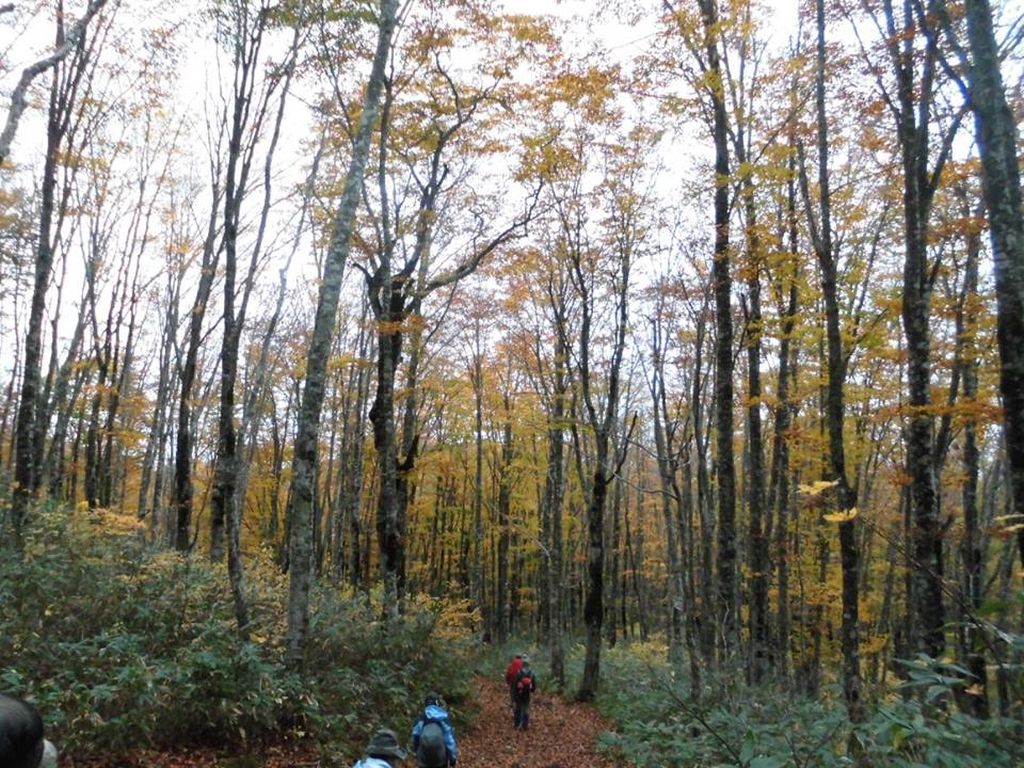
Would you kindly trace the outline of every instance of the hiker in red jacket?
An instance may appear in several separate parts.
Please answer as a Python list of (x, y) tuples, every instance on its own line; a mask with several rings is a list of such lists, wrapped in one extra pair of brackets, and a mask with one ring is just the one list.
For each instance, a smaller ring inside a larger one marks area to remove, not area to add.
[(508, 666), (505, 673), (506, 685), (511, 686), (523, 663), (524, 655), (521, 653), (516, 653), (513, 659)]
[(515, 705), (514, 685), (516, 678), (521, 668), (526, 657), (521, 653), (517, 653), (506, 669), (505, 676), (506, 683), (510, 694), (510, 701), (513, 709)]
[(528, 659), (524, 656), (522, 665), (516, 676), (512, 687), (513, 703), (513, 717), (514, 727), (519, 730), (527, 730), (529, 723), (529, 714), (531, 697), (536, 690), (536, 678), (530, 667)]

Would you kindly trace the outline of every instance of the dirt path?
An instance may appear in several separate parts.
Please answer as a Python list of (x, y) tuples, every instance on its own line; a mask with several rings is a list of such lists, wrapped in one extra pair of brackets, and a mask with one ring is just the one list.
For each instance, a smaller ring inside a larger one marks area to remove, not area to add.
[[(617, 763), (597, 754), (594, 747), (597, 734), (610, 729), (610, 724), (602, 720), (592, 707), (566, 702), (554, 695), (539, 690), (532, 703), (529, 731), (524, 732), (513, 729), (508, 692), (503, 681), (479, 677), (474, 680), (481, 709), (480, 718), (475, 729), (458, 733), (460, 750), (459, 768), (613, 768)], [(229, 757), (221, 750), (201, 749), (166, 752), (140, 750), (127, 757), (76, 760), (68, 754), (61, 757), (61, 765), (70, 768), (208, 768), (318, 768), (324, 765), (311, 745), (283, 745), (264, 748), (257, 754)], [(405, 765), (413, 766), (416, 760), (410, 755)]]
[(513, 729), (508, 692), (503, 681), (477, 678), (475, 682), (482, 711), (475, 730), (459, 734), (460, 768), (611, 768), (615, 763), (597, 754), (594, 745), (598, 734), (611, 728), (593, 708), (585, 705), (565, 702), (557, 696), (538, 691), (531, 706), (529, 731), (524, 732)]

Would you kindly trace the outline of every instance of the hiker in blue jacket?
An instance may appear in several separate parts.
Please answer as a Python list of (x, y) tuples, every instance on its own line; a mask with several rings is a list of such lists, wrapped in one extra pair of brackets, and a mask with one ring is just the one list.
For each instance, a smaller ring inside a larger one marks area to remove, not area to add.
[(423, 714), (412, 729), (412, 743), (418, 768), (440, 768), (455, 767), (458, 757), (458, 748), (453, 726), (448, 713), (443, 707), (440, 697), (432, 692), (425, 697)]

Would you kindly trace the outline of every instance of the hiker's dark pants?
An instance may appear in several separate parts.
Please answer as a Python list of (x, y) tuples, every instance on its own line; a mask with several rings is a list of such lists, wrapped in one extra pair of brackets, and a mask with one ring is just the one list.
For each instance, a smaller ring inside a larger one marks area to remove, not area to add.
[(514, 706), (514, 728), (526, 730), (529, 723), (529, 719), (530, 699), (523, 701), (515, 701)]

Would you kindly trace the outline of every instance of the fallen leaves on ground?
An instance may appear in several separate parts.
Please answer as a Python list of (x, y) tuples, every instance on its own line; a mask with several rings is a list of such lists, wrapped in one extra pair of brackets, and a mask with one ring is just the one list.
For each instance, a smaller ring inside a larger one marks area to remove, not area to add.
[(617, 764), (596, 752), (595, 745), (598, 734), (611, 729), (611, 725), (602, 719), (592, 706), (565, 701), (556, 695), (537, 691), (531, 705), (529, 729), (525, 732), (514, 730), (508, 691), (503, 682), (476, 678), (481, 714), (475, 728), (459, 736), (459, 768), (608, 768)]
[(170, 751), (140, 750), (114, 758), (102, 758), (74, 759), (61, 755), (60, 762), (61, 768), (319, 768), (325, 764), (320, 761), (317, 750), (311, 745), (286, 745), (270, 745), (252, 754), (226, 754), (224, 749), (202, 748)]
[[(508, 690), (503, 682), (480, 677), (474, 680), (477, 691), (480, 716), (474, 728), (459, 734), (460, 768), (610, 768), (617, 763), (595, 752), (597, 734), (612, 728), (591, 706), (565, 701), (556, 695), (538, 691), (532, 701), (529, 730), (524, 732), (513, 728)], [(61, 757), (61, 765), (67, 768), (275, 768), (323, 768), (329, 764), (319, 760), (315, 748), (308, 744), (269, 746), (252, 755), (229, 755), (222, 749), (193, 749), (164, 752), (141, 750), (116, 758), (75, 759), (67, 755)], [(416, 760), (410, 755), (405, 765), (413, 766)]]

